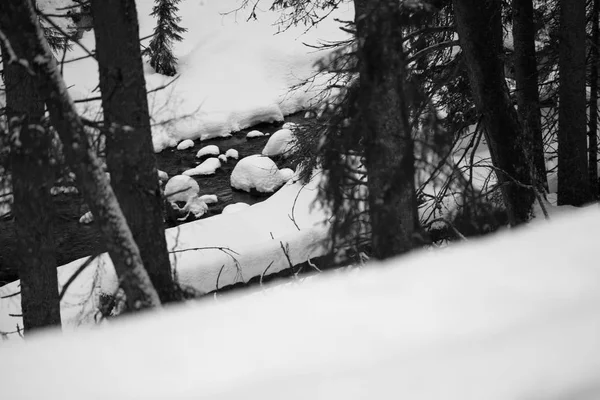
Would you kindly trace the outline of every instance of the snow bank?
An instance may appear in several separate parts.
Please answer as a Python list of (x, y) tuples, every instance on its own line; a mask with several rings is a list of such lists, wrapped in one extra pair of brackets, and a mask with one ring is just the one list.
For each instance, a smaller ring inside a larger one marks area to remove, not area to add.
[(199, 186), (197, 182), (192, 178), (188, 176), (182, 175), (176, 175), (171, 178), (167, 183), (165, 187), (164, 193), (167, 198), (170, 202), (183, 201), (187, 202), (190, 197), (194, 197), (198, 195), (199, 191)]
[(226, 206), (222, 211), (223, 214), (228, 214), (237, 212), (247, 208), (251, 206), (246, 203), (240, 202), (232, 204)]
[(184, 305), (115, 322), (106, 327), (65, 337), (49, 334), (2, 351), (2, 391), (12, 398), (51, 398), (72, 399), (95, 398), (328, 399), (495, 400), (518, 399), (593, 399), (600, 398), (600, 267), (594, 250), (600, 235), (599, 210), (583, 210), (562, 219), (440, 251), (423, 252), (359, 270), (327, 274), (277, 290), (268, 290)]
[[(165, 88), (150, 93), (148, 97), (153, 124), (153, 141), (156, 151), (175, 146), (184, 139), (205, 139), (223, 136), (261, 122), (283, 121), (284, 116), (311, 106), (320, 85), (326, 79), (317, 79), (313, 86), (290, 91), (290, 89), (315, 73), (315, 63), (330, 53), (318, 52), (302, 43), (316, 44), (321, 40), (344, 40), (349, 35), (338, 29), (339, 25), (333, 18), (353, 19), (353, 6), (345, 2), (331, 15), (305, 34), (306, 27), (298, 26), (276, 35), (280, 27), (275, 24), (280, 14), (269, 10), (269, 5), (263, 4), (255, 8), (257, 20), (246, 21), (252, 7), (225, 15), (241, 7), (238, 0), (183, 1), (179, 4), (181, 20), (180, 25), (188, 30), (183, 36), (184, 40), (174, 44), (174, 52), (178, 60), (179, 75), (176, 79), (155, 73), (149, 65), (145, 64), (145, 75), (148, 91), (163, 87)], [(98, 85), (96, 61), (89, 59), (69, 63), (68, 61), (86, 55), (77, 45), (74, 49), (67, 54), (64, 72), (66, 83), (75, 99), (98, 96), (92, 92)], [(137, 4), (141, 37), (150, 37), (157, 21), (150, 14), (155, 0), (137, 0)], [(95, 118), (100, 109), (100, 102), (79, 103), (79, 110), (90, 118)], [(94, 35), (92, 31), (84, 33), (81, 43), (92, 51), (95, 47)]]
[(263, 193), (272, 193), (281, 187), (285, 182), (284, 178), (279, 172), (277, 165), (268, 157), (257, 155), (253, 155), (244, 158), (237, 163), (231, 174), (230, 181), (233, 188), (249, 192), (253, 190)]
[[(176, 270), (180, 285), (205, 293), (239, 282), (246, 282), (252, 278), (264, 274), (268, 275), (289, 268), (288, 256), (294, 265), (322, 255), (326, 252), (321, 242), (328, 237), (328, 216), (322, 208), (313, 205), (318, 189), (320, 175), (316, 175), (305, 187), (299, 183), (286, 185), (265, 201), (231, 214), (223, 214), (181, 225), (165, 231), (172, 264)], [(96, 259), (83, 271), (69, 288), (61, 304), (63, 330), (69, 331), (81, 325), (94, 322), (101, 293), (114, 294), (118, 286), (116, 275), (110, 258), (105, 252)], [(21, 317), (8, 316), (20, 314), (20, 295), (1, 298), (19, 291), (19, 281), (0, 287), (0, 332), (14, 332), (18, 323), (22, 327)], [(58, 280), (61, 288), (87, 258), (83, 258), (58, 268)], [(191, 213), (197, 198), (191, 197), (186, 205)], [(8, 335), (12, 338), (19, 338), (16, 334)]]
[(221, 161), (216, 157), (212, 157), (207, 159), (199, 165), (192, 169), (188, 169), (181, 174), (188, 176), (205, 175), (210, 175), (215, 174), (217, 169), (221, 168)]
[(294, 145), (295, 141), (295, 137), (291, 129), (280, 129), (273, 134), (269, 139), (262, 152), (263, 155), (271, 157), (276, 156), (286, 156), (292, 149)]

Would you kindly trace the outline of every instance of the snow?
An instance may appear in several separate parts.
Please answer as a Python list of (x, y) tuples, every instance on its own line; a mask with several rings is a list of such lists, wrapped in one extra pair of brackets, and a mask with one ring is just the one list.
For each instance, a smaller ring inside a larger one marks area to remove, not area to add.
[(171, 178), (167, 183), (165, 187), (164, 193), (167, 198), (170, 202), (183, 201), (187, 202), (190, 197), (194, 197), (198, 195), (199, 191), (199, 186), (197, 182), (192, 178), (188, 176), (182, 175), (176, 175)]
[(247, 208), (251, 206), (246, 203), (240, 202), (228, 205), (222, 210), (222, 214), (229, 214), (238, 212)]
[(233, 149), (228, 149), (225, 154), (225, 155), (227, 158), (238, 159), (239, 157), (239, 153), (237, 150)]
[(199, 196), (199, 199), (206, 203), (207, 204), (213, 204), (218, 202), (218, 198), (216, 195), (212, 195), (212, 194), (210, 195), (205, 195)]
[(193, 214), (195, 218), (199, 218), (205, 214), (208, 210), (208, 206), (204, 200), (198, 197), (190, 197), (186, 203), (182, 210), (189, 213)]
[(177, 145), (177, 150), (185, 150), (194, 147), (194, 143), (193, 140), (187, 139), (182, 141)]
[(20, 344), (7, 343), (2, 351), (0, 374), (3, 378), (2, 391), (12, 398), (58, 398), (65, 399), (99, 398), (324, 399), (402, 399), (421, 400), (592, 399), (600, 397), (600, 270), (594, 250), (600, 233), (600, 212), (596, 208), (579, 211), (563, 218), (471, 242), (445, 250), (424, 251), (364, 268), (324, 274), (280, 287), (209, 299), (127, 318), (73, 335), (58, 335), (52, 331)]
[(283, 180), (286, 182), (293, 178), (295, 174), (294, 170), (293, 170), (289, 168), (283, 168), (279, 170), (279, 173)]
[(246, 136), (247, 139), (262, 137), (265, 135), (263, 132), (257, 130), (253, 130), (249, 132), (248, 132)]
[(282, 129), (288, 129), (293, 131), (293, 130), (297, 129), (298, 126), (299, 125), (293, 122), (287, 122), (282, 125)]
[[(283, 121), (284, 116), (313, 106), (320, 85), (326, 81), (326, 77), (317, 77), (314, 84), (294, 90), (289, 90), (315, 74), (317, 62), (329, 55), (330, 51), (317, 51), (303, 43), (314, 45), (324, 40), (345, 40), (349, 35), (339, 29), (340, 24), (333, 19), (353, 20), (353, 5), (348, 3), (343, 4), (315, 28), (307, 30), (305, 26), (299, 25), (277, 34), (282, 28), (275, 23), (281, 14), (265, 4), (255, 8), (257, 20), (246, 21), (253, 7), (233, 12), (241, 6), (239, 0), (204, 0), (179, 3), (180, 25), (188, 30), (182, 35), (185, 40), (174, 44), (174, 54), (178, 59), (178, 77), (168, 77), (158, 74), (145, 62), (144, 67), (152, 123), (153, 144), (156, 151), (175, 146), (184, 139), (206, 139), (226, 136), (261, 122)], [(98, 85), (98, 68), (94, 59), (86, 59), (75, 62), (68, 61), (84, 56), (85, 52), (78, 46), (73, 46), (73, 50), (67, 53), (64, 66), (64, 76), (69, 91), (75, 100), (98, 96), (93, 91)], [(142, 43), (147, 46), (156, 24), (156, 19), (150, 15), (155, 0), (137, 0), (136, 4), (139, 18), (140, 37), (148, 37)], [(78, 108), (87, 118), (95, 118), (100, 110), (100, 101), (79, 103)], [(90, 31), (83, 34), (81, 44), (91, 51), (95, 48), (94, 33)], [(55, 18), (56, 23), (63, 23), (63, 18)]]
[[(189, 287), (200, 293), (206, 293), (240, 282), (246, 282), (256, 276), (273, 274), (289, 267), (288, 257), (294, 265), (325, 254), (327, 249), (321, 244), (328, 236), (329, 214), (314, 202), (320, 185), (320, 174), (316, 174), (306, 186), (299, 183), (287, 185), (264, 201), (232, 214), (221, 214), (178, 226), (166, 230), (167, 247), (180, 284), (184, 287)], [(113, 294), (117, 291), (118, 281), (110, 257), (104, 252), (83, 271), (69, 288), (61, 304), (63, 331), (70, 332), (79, 326), (94, 323), (100, 294)], [(19, 290), (19, 280), (0, 287), (0, 332), (13, 332), (18, 324), (22, 327), (21, 317), (11, 316), (20, 314), (20, 295), (2, 298)], [(60, 288), (88, 257), (71, 262), (58, 268), (58, 279)], [(191, 191), (185, 208), (192, 212), (194, 207), (202, 208), (195, 193)], [(19, 337), (16, 333), (8, 336), (12, 339)], [(281, 249), (287, 247), (286, 253)]]
[(291, 129), (280, 129), (273, 134), (269, 139), (262, 152), (263, 155), (271, 157), (276, 156), (284, 156), (291, 151), (295, 143), (295, 137)]
[(159, 170), (157, 172), (159, 180), (162, 182), (164, 182), (168, 181), (169, 178), (167, 173), (165, 171)]
[(217, 157), (218, 159), (221, 163), (227, 163), (228, 160), (226, 155), (225, 154), (221, 154)]
[(221, 168), (221, 164), (220, 160), (216, 157), (212, 157), (207, 159), (199, 165), (192, 169), (188, 169), (181, 174), (189, 176), (202, 175), (210, 175), (215, 174), (217, 169)]
[(264, 193), (270, 193), (275, 191), (281, 187), (285, 182), (283, 178), (280, 174), (277, 166), (270, 158), (259, 155), (253, 155), (244, 158), (237, 163), (233, 170), (230, 178), (231, 186), (236, 189), (249, 192), (253, 190)]
[(199, 158), (207, 156), (218, 156), (220, 153), (219, 147), (215, 145), (209, 145), (203, 147), (197, 152), (196, 157)]
[(82, 215), (79, 220), (79, 223), (82, 224), (90, 224), (94, 221), (94, 217), (91, 211), (88, 211)]

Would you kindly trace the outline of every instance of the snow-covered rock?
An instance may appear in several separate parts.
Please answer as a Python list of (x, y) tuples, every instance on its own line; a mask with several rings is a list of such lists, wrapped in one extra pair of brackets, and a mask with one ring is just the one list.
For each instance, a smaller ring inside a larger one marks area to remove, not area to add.
[(165, 171), (159, 170), (157, 172), (159, 181), (164, 182), (168, 181), (169, 178), (167, 173)]
[(218, 146), (214, 145), (208, 145), (203, 147), (197, 152), (196, 157), (199, 158), (209, 156), (218, 156), (220, 153)]
[(197, 197), (191, 197), (188, 201), (183, 208), (183, 210), (190, 213), (194, 215), (195, 218), (199, 218), (205, 214), (208, 210), (207, 204), (201, 198)]
[(187, 170), (183, 172), (183, 175), (191, 176), (200, 175), (210, 175), (215, 174), (216, 170), (221, 167), (221, 163), (219, 159), (215, 157), (212, 157), (207, 159), (199, 165), (192, 169)]
[(218, 157), (219, 161), (221, 161), (221, 163), (227, 163), (228, 159), (227, 161), (227, 156), (224, 154), (220, 154)]
[(280, 129), (273, 134), (269, 139), (262, 152), (263, 155), (271, 157), (276, 156), (285, 156), (289, 154), (293, 147), (295, 142), (295, 137), (291, 129)]
[(263, 137), (264, 135), (264, 133), (260, 131), (256, 130), (251, 130), (253, 131), (248, 132), (246, 136), (247, 139), (257, 138), (259, 137)]
[(235, 149), (228, 149), (225, 154), (227, 158), (238, 159), (239, 157), (239, 152)]
[(250, 207), (247, 203), (240, 202), (228, 205), (222, 210), (222, 214), (229, 214), (234, 213), (247, 208)]
[(91, 211), (88, 211), (80, 217), (79, 222), (81, 224), (89, 224), (93, 222), (94, 221), (94, 217)]
[(190, 139), (188, 139), (181, 141), (177, 146), (177, 150), (185, 150), (194, 147), (194, 141)]
[(194, 179), (189, 176), (181, 175), (176, 175), (171, 178), (167, 183), (165, 187), (164, 193), (167, 198), (170, 202), (183, 201), (187, 202), (190, 197), (194, 197), (198, 195), (199, 191), (199, 185)]
[(295, 173), (292, 169), (288, 168), (284, 168), (279, 170), (279, 173), (283, 180), (286, 182), (293, 178), (293, 177)]
[(289, 129), (293, 131), (294, 130), (298, 127), (298, 124), (297, 124), (293, 122), (287, 122), (283, 124), (281, 128), (284, 129)]
[(231, 175), (231, 186), (236, 189), (249, 192), (253, 190), (264, 193), (272, 193), (281, 187), (285, 182), (283, 178), (280, 174), (277, 166), (269, 157), (258, 155), (253, 155), (244, 158), (237, 163)]
[(199, 196), (199, 199), (203, 201), (207, 204), (211, 204), (219, 202), (218, 201), (218, 197), (215, 195), (201, 195), (203, 196)]

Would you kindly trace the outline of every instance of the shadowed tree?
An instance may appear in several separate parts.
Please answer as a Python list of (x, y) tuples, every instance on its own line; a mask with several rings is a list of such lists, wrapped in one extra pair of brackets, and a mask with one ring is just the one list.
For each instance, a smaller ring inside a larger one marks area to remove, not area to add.
[[(3, 59), (7, 107), (6, 115), (9, 122), (8, 139), (10, 147), (10, 167), (14, 198), (12, 209), (15, 219), (15, 233), (18, 251), (18, 272), (20, 280), (21, 305), (25, 335), (38, 328), (61, 324), (55, 250), (52, 229), (52, 223), (54, 208), (50, 192), (54, 179), (50, 153), (52, 142), (51, 133), (41, 125), (45, 109), (43, 100), (39, 94), (33, 76), (10, 55), (14, 52), (22, 53), (19, 43), (6, 43), (1, 44)], [(12, 47), (10, 52), (6, 46)]]
[(502, 59), (503, 46), (502, 35), (501, 2), (497, 0), (453, 0), (453, 4), (460, 43), (466, 64), (474, 100), (477, 110), (482, 116), (487, 140), (498, 180), (502, 187), (504, 201), (511, 225), (523, 223), (530, 219), (535, 195), (531, 188), (532, 166), (526, 150), (529, 142), (524, 134), (519, 123), (517, 114), (510, 100), (504, 74), (504, 65)]
[(414, 175), (414, 157), (408, 109), (405, 93), (406, 63), (403, 48), (402, 3), (391, 0), (355, 0), (355, 17), (359, 79), (357, 126), (364, 140), (367, 176), (369, 216), (371, 227), (371, 243), (373, 256), (382, 259), (406, 252), (412, 248), (418, 228)]
[(129, 310), (160, 306), (160, 300), (144, 268), (139, 251), (116, 198), (94, 149), (90, 145), (89, 139), (62, 77), (57, 63), (44, 37), (31, 0), (5, 0), (0, 3), (0, 29), (5, 46), (9, 45), (15, 51), (14, 62), (28, 71), (34, 79), (37, 88), (48, 108), (52, 125), (56, 128), (62, 142), (64, 155), (67, 163), (76, 176), (79, 188), (98, 221), (121, 285), (126, 295)]
[(155, 158), (152, 142), (150, 122), (139, 40), (137, 13), (134, 0), (92, 0), (91, 5), (96, 41), (96, 50), (100, 73), (100, 85), (106, 130), (107, 163), (111, 176), (111, 184), (116, 194), (140, 251), (144, 265), (163, 302), (171, 300), (174, 290), (169, 257), (167, 250), (162, 212), (162, 205)]
[(591, 193), (588, 172), (586, 120), (586, 56), (585, 52), (586, 42), (586, 0), (560, 0), (559, 81), (559, 101), (558, 164), (558, 204), (579, 206), (591, 200)]

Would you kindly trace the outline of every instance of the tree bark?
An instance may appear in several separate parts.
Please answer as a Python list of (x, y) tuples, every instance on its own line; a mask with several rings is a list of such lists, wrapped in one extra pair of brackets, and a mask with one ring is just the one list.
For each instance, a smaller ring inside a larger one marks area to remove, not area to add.
[[(4, 74), (10, 141), (10, 166), (14, 199), (12, 208), (15, 218), (15, 236), (17, 240), (18, 272), (20, 280), (21, 306), (23, 318), (23, 327), (26, 335), (39, 328), (61, 325), (60, 306), (58, 288), (55, 251), (52, 228), (52, 221), (54, 214), (53, 202), (50, 192), (54, 179), (53, 168), (50, 157), (52, 142), (51, 134), (42, 127), (42, 120), (45, 110), (43, 100), (37, 91), (33, 77), (21, 66), (4, 62)], [(7, 49), (2, 45), (2, 52), (5, 61), (9, 59)]]
[(586, 56), (585, 52), (586, 34), (586, 0), (560, 0), (559, 83), (559, 121), (558, 144), (558, 204), (579, 206), (591, 200), (591, 193), (589, 181), (587, 153), (586, 116)]
[(127, 298), (128, 309), (135, 310), (160, 305), (160, 300), (143, 266), (139, 251), (116, 198), (97, 156), (91, 147), (84, 127), (60, 73), (57, 63), (50, 50), (39, 25), (31, 0), (5, 0), (0, 2), (0, 30), (6, 38), (5, 45), (12, 46), (17, 59), (12, 61), (27, 69), (34, 76), (37, 88), (42, 95), (49, 109), (51, 121), (61, 138), (64, 154), (68, 164), (76, 175), (79, 188), (98, 221), (115, 268)]
[(405, 71), (405, 56), (402, 49), (403, 36), (402, 32), (400, 2), (373, 0), (355, 0), (355, 19), (358, 43), (359, 83), (359, 123), (364, 136), (366, 166), (368, 177), (368, 199), (372, 236), (371, 240), (373, 255), (380, 259), (386, 258), (409, 251), (414, 245), (418, 224), (414, 177), (414, 163), (413, 144), (408, 118), (408, 106), (405, 99), (404, 87)]
[(599, 22), (600, 6), (600, 0), (593, 0), (592, 19), (592, 36), (590, 66), (590, 102), (588, 138), (588, 168), (592, 199), (598, 199), (600, 195), (598, 181), (598, 156), (597, 158), (598, 145), (598, 78), (600, 55), (599, 47), (600, 45), (600, 26)]
[(486, 133), (486, 137), (499, 183), (502, 185), (503, 196), (510, 224), (516, 225), (530, 220), (535, 195), (531, 187), (532, 167), (525, 150), (527, 142), (521, 129), (516, 111), (511, 103), (505, 79), (502, 58), (502, 28), (500, 2), (496, 0), (453, 0), (457, 28), (462, 51), (466, 61), (469, 78), (477, 110), (482, 115)]
[(100, 85), (105, 124), (111, 128), (106, 129), (107, 162), (111, 177), (111, 183), (140, 251), (144, 265), (163, 302), (172, 301), (175, 293), (165, 235), (160, 189), (157, 177), (156, 161), (153, 149), (144, 73), (139, 42), (139, 32), (136, 7), (134, 0), (93, 0), (91, 4), (96, 42), (96, 51), (100, 72)]
[(514, 65), (517, 91), (516, 93), (519, 117), (527, 145), (526, 150), (533, 165), (532, 170), (535, 174), (532, 180), (538, 188), (548, 190), (544, 154), (543, 137), (542, 133), (538, 86), (538, 74), (535, 45), (535, 37), (534, 10), (532, 0), (513, 0), (513, 15)]

